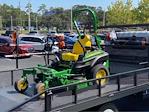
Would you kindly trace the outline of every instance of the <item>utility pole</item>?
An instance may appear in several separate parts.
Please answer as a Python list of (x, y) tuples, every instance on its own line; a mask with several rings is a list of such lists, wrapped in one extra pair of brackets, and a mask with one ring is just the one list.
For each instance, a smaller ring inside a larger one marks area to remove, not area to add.
[(29, 5), (29, 9), (28, 18), (28, 29), (30, 33), (31, 22), (30, 17), (30, 7)]
[(11, 30), (13, 30), (13, 23), (12, 16), (10, 16), (11, 22)]
[(20, 26), (21, 30), (20, 28), (22, 34), (22, 20), (21, 11), (21, 7), (20, 2), (19, 0), (19, 4), (20, 16), (19, 14), (20, 18), (19, 16), (20, 22)]
[(71, 32), (73, 32), (73, 23), (72, 20), (73, 22), (72, 18), (73, 14), (72, 15), (73, 6), (71, 9)]
[(38, 19), (36, 15), (36, 29), (38, 32)]
[(105, 26), (105, 20), (106, 22), (105, 18), (106, 20), (106, 14), (104, 13), (106, 13), (104, 9), (103, 14), (103, 26)]
[[(107, 25), (106, 24), (106, 9), (107, 8), (103, 7), (103, 26)], [(104, 2), (103, 0), (104, 4), (106, 4), (105, 0)]]
[(31, 5), (30, 0), (29, 0), (27, 6), (28, 18), (28, 29), (30, 33), (31, 22), (31, 18), (30, 16), (31, 10)]
[(1, 30), (3, 26), (2, 25), (2, 16), (0, 16), (0, 28)]

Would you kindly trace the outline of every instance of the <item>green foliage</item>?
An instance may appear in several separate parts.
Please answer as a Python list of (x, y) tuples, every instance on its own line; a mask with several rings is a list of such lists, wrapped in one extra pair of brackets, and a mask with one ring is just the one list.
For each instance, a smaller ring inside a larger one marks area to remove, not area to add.
[[(10, 19), (12, 15), (12, 17), (14, 26), (24, 26), (24, 27), (28, 26), (28, 13), (31, 12), (31, 24), (32, 26), (36, 26), (36, 16), (38, 19), (38, 26), (41, 27), (53, 28), (53, 27), (58, 29), (56, 30), (69, 30), (71, 26), (71, 9), (66, 9), (59, 7), (53, 8), (55, 7), (46, 8), (48, 7), (44, 4), (41, 4), (39, 7), (38, 11), (36, 13), (32, 12), (32, 4), (28, 3), (26, 6), (26, 11), (23, 11), (19, 9), (21, 8), (16, 8), (11, 5), (4, 4), (0, 4), (0, 14), (1, 18), (0, 23), (0, 28), (1, 26), (6, 27), (10, 27), (11, 19)], [(124, 2), (124, 0), (116, 0), (114, 3), (109, 6), (107, 11), (106, 12), (106, 25), (119, 24), (126, 24), (145, 23), (149, 23), (149, 12), (148, 14), (149, 8), (149, 0), (141, 0), (137, 7), (133, 7), (132, 4), (132, 0), (127, 0), (127, 2)], [(83, 8), (88, 7), (96, 11), (99, 23), (99, 25), (102, 25), (103, 21), (103, 17), (104, 13), (103, 9), (101, 7), (97, 7), (99, 8), (83, 5), (74, 5), (72, 9), (75, 10), (79, 8)], [(91, 22), (92, 22), (91, 18), (84, 13), (83, 12), (79, 18), (78, 18), (80, 22), (89, 26), (90, 26)], [(46, 12), (55, 12), (52, 14), (47, 15)]]
[(141, 0), (138, 7), (137, 11), (138, 13), (137, 14), (138, 20), (142, 23), (149, 23), (149, 0)]
[(108, 24), (134, 24), (138, 23), (139, 24), (144, 23), (148, 23), (149, 21), (149, 12), (148, 14), (149, 8), (149, 0), (141, 0), (137, 8), (134, 8), (132, 5), (132, 0), (127, 0), (126, 4), (123, 0), (117, 0), (115, 3), (108, 7), (108, 13), (107, 18)]
[(127, 3), (124, 3), (123, 0), (118, 0), (108, 8), (108, 14), (107, 16), (108, 24), (131, 24), (133, 21), (133, 13), (132, 0), (128, 0)]
[(38, 13), (39, 11), (42, 15), (47, 11), (46, 6), (45, 4), (41, 4), (38, 10)]

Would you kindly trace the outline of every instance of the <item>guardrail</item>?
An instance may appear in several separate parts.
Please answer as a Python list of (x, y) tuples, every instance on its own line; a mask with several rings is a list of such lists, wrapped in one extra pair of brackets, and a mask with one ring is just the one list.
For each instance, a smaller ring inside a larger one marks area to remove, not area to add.
[[(21, 55), (27, 55), (25, 56), (34, 55), (44, 55), (45, 57), (44, 58), (46, 59), (45, 64), (49, 64), (49, 60), (47, 59), (49, 59), (49, 55), (53, 55), (54, 54), (48, 51), (43, 51), (45, 52), (30, 53), (21, 54), (9, 55), (5, 55), (6, 58), (15, 58), (16, 62), (16, 69), (19, 68), (18, 61), (19, 63), (19, 57), (20, 59)], [(109, 44), (105, 44), (100, 46), (107, 47), (120, 47), (120, 46), (124, 47), (128, 47), (128, 45), (117, 45), (119, 46), (115, 45)], [(147, 57), (149, 57), (149, 47), (148, 46), (149, 44), (145, 43), (147, 44), (145, 44), (147, 47), (142, 47), (142, 49), (146, 49), (147, 48)], [(134, 46), (132, 47), (138, 47), (140, 45), (141, 47), (141, 44), (137, 44), (139, 45), (129, 45), (130, 47)], [(148, 64), (149, 60), (149, 58), (147, 58), (145, 64)], [(141, 62), (139, 63), (143, 63), (145, 62)]]
[[(77, 97), (78, 95), (77, 92), (78, 94), (77, 85), (84, 83), (94, 82), (98, 80), (99, 82), (97, 90), (98, 88), (98, 95), (96, 96), (101, 97), (101, 87), (100, 82), (101, 80), (106, 78), (107, 79), (108, 77), (109, 81), (111, 79), (116, 79), (117, 90), (115, 91), (120, 92), (122, 91), (121, 86), (121, 79), (125, 77), (126, 76), (133, 76), (133, 87), (138, 87), (144, 84), (140, 84), (138, 83), (139, 79), (138, 78), (137, 79), (138, 75), (142, 75), (138, 73), (147, 72), (148, 77), (147, 82), (149, 82), (149, 67), (145, 68), (144, 68), (136, 70), (120, 73), (113, 75), (107, 76), (103, 78), (96, 79), (92, 79), (85, 81), (81, 81), (83, 82), (76, 83), (60, 86), (50, 88), (46, 90), (40, 94), (37, 94), (32, 97), (31, 98), (16, 106), (10, 109), (9, 112), (15, 111), (15, 110), (32, 101), (37, 98), (42, 94), (45, 93), (45, 99), (44, 97), (45, 102), (44, 111), (51, 111), (53, 109), (52, 106), (52, 95), (53, 95), (52, 91), (61, 89), (65, 89), (70, 87), (74, 87), (75, 88), (71, 91), (73, 91), (74, 99), (72, 103), (75, 104), (79, 103), (78, 102), (78, 97)], [(131, 88), (128, 88), (124, 90), (130, 89)], [(61, 109), (64, 108), (63, 106)], [(146, 84), (145, 82), (144, 86)], [(144, 89), (146, 89), (145, 87)]]
[(20, 54), (6, 55), (4, 56), (7, 58), (15, 58), (16, 62), (16, 69), (20, 68), (19, 67), (18, 62), (20, 57), (21, 59), (21, 56), (26, 56), (37, 55), (41, 55), (48, 56), (46, 57), (48, 58), (44, 57), (46, 60), (45, 64), (49, 64), (49, 55), (55, 55), (53, 53), (46, 51), (42, 52), (39, 52), (35, 53), (37, 52), (33, 53), (30, 53)]

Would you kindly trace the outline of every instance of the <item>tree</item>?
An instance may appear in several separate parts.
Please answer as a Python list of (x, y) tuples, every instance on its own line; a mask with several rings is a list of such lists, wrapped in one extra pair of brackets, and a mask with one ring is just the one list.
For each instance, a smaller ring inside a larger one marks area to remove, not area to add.
[(138, 9), (135, 11), (139, 12), (137, 14), (137, 19), (138, 19), (140, 23), (149, 23), (149, 12), (148, 14), (149, 10), (149, 0), (141, 0), (139, 4)]
[(44, 21), (41, 21), (41, 24), (45, 25), (47, 27), (53, 29), (51, 28), (56, 27), (58, 29), (65, 29), (66, 28), (66, 24), (65, 21), (67, 21), (69, 17), (70, 16), (65, 16), (68, 14), (65, 13), (63, 8), (59, 7), (57, 8), (50, 8), (49, 12), (53, 12), (45, 15), (44, 15), (42, 19)]
[(97, 18), (99, 22), (100, 23), (98, 23), (100, 27), (102, 24), (104, 12), (102, 8), (100, 7), (99, 6), (96, 10), (97, 16)]
[(127, 1), (124, 7), (124, 24), (130, 24), (134, 22), (133, 13), (132, 0), (127, 0)]
[(129, 24), (133, 22), (133, 13), (132, 0), (127, 0), (127, 1), (126, 5), (123, 1), (124, 0), (117, 0), (115, 3), (108, 7), (108, 17), (107, 15), (108, 24)]
[(32, 5), (29, 1), (29, 4), (28, 2), (26, 6), (25, 9), (26, 7), (26, 12), (29, 12), (27, 13), (32, 12)]
[(37, 12), (40, 12), (42, 16), (44, 13), (45, 15), (46, 10), (47, 12), (46, 5), (45, 4), (41, 4)]

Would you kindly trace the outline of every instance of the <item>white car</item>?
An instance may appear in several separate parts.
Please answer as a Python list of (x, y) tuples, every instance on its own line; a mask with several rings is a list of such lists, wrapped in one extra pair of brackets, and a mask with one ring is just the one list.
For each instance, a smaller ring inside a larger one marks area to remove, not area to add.
[(19, 43), (22, 44), (30, 44), (34, 47), (35, 51), (43, 51), (45, 47), (46, 41), (46, 36), (42, 35), (19, 35)]

